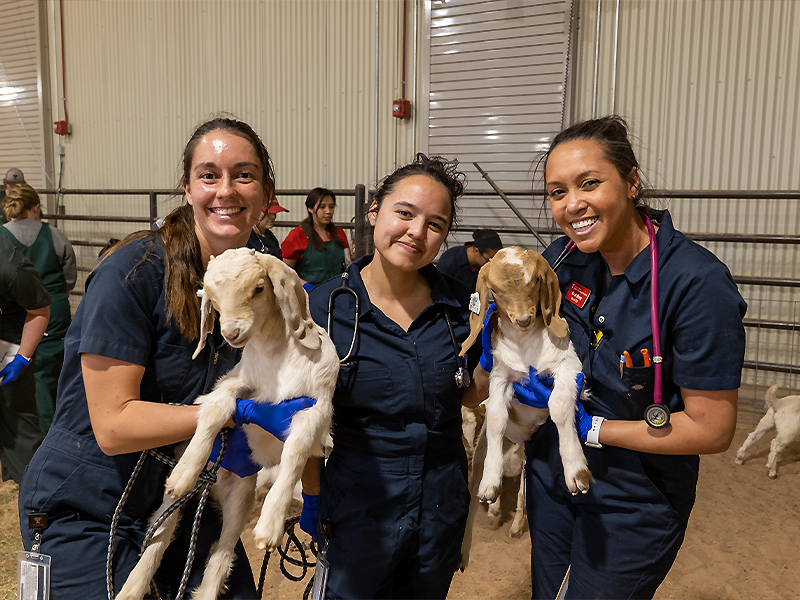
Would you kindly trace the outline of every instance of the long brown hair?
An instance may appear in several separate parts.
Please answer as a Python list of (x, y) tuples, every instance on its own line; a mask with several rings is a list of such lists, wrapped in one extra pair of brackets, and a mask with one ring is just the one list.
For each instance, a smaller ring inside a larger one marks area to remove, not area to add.
[[(329, 196), (336, 206), (336, 196), (332, 191), (321, 187), (318, 187), (311, 190), (307, 197), (305, 205), (308, 211), (314, 211), (320, 202)], [(301, 227), (306, 234), (316, 250), (320, 251), (324, 249), (324, 243), (316, 231), (313, 218), (311, 212), (309, 212), (306, 218), (301, 221)], [(339, 235), (336, 227), (332, 221), (325, 227), (332, 240), (341, 248), (346, 247)]]
[[(197, 267), (202, 264), (200, 244), (195, 231), (195, 220), (192, 205), (184, 204), (167, 215), (162, 226), (154, 231), (139, 231), (128, 236), (103, 255), (103, 260), (124, 245), (134, 240), (146, 238), (160, 239), (165, 251), (165, 301), (168, 321), (174, 325), (187, 340), (196, 340), (199, 334), (200, 304), (196, 295), (203, 278)], [(217, 117), (205, 122), (197, 128), (185, 147), (182, 164), (182, 179), (175, 193), (182, 193), (183, 184), (188, 184), (195, 149), (202, 138), (213, 131), (222, 130), (244, 138), (253, 146), (261, 162), (263, 183), (267, 197), (271, 197), (274, 187), (274, 170), (268, 151), (254, 130), (245, 123), (234, 119)], [(139, 265), (147, 259), (151, 253), (150, 248), (129, 273), (127, 278), (131, 277)]]

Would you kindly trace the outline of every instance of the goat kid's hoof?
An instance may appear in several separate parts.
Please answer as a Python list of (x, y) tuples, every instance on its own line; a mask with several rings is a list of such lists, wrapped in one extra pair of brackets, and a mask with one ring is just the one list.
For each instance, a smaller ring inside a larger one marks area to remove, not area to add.
[(499, 497), (501, 492), (501, 486), (481, 486), (478, 492), (478, 496), (479, 500), (483, 502), (492, 503), (496, 501)]
[(584, 469), (577, 472), (568, 482), (568, 486), (569, 490), (573, 496), (579, 493), (586, 494), (590, 488), (590, 484), (594, 481), (592, 474), (588, 469)]
[(737, 456), (734, 461), (735, 463), (739, 465), (743, 465), (744, 464), (744, 460), (743, 457), (741, 457)]
[(253, 530), (256, 547), (261, 550), (272, 550), (276, 548), (280, 545), (284, 532), (284, 519), (279, 519), (271, 518), (269, 519), (260, 519)]
[(165, 493), (169, 495), (174, 499), (177, 499), (193, 489), (196, 482), (196, 477), (188, 477), (182, 473), (177, 474), (173, 473), (167, 480), (165, 486)]

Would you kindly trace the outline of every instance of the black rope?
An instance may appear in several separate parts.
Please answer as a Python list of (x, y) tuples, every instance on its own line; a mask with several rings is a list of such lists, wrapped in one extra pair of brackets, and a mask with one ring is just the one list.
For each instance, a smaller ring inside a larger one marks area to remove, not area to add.
[[(306, 550), (294, 530), (299, 523), (299, 517), (292, 517), (285, 521), (286, 542), (283, 548), (279, 546), (277, 550), (280, 556), (280, 570), (287, 579), (296, 582), (302, 581), (308, 573), (308, 569), (316, 567), (316, 560), (309, 561)], [(264, 556), (260, 573), (258, 587), (258, 599), (262, 599), (266, 572), (271, 554), (268, 549)], [(313, 588), (314, 578), (312, 577), (305, 589), (302, 600), (307, 600)], [(287, 565), (303, 568), (301, 574), (297, 575), (290, 573)], [(309, 549), (315, 558), (317, 554), (317, 545), (312, 541)], [(299, 558), (290, 557), (290, 553), (299, 554)]]
[[(222, 430), (219, 455), (211, 468), (204, 468), (199, 475), (199, 479), (194, 488), (182, 496), (167, 509), (147, 530), (141, 548), (140, 555), (145, 551), (158, 527), (176, 510), (187, 503), (203, 488), (196, 510), (191, 532), (190, 544), (187, 559), (181, 581), (175, 600), (182, 600), (184, 594), (195, 555), (196, 543), (200, 520), (212, 485), (216, 482), (216, 475), (219, 469), (226, 450), (227, 442), (227, 434), (230, 430), (226, 428)], [(108, 600), (114, 600), (115, 596), (113, 585), (112, 563), (113, 559), (114, 543), (118, 521), (133, 485), (142, 467), (147, 456), (151, 455), (171, 468), (177, 464), (176, 460), (155, 449), (150, 449), (142, 452), (115, 510), (110, 531), (106, 569)]]

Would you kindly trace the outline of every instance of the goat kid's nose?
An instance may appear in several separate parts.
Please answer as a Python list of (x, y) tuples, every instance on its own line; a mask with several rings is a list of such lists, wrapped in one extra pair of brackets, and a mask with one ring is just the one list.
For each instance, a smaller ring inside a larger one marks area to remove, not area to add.
[(532, 320), (530, 315), (526, 315), (523, 317), (514, 319), (515, 324), (520, 328), (523, 329), (529, 326)]

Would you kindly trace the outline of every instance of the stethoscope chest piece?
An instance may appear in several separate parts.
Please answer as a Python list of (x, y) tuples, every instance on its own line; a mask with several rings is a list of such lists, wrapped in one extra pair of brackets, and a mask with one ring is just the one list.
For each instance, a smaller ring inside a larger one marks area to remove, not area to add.
[(455, 382), (459, 388), (468, 388), (471, 383), (471, 378), (468, 370), (463, 364), (463, 360), (459, 361), (460, 365), (457, 370), (455, 374)]
[(670, 419), (670, 413), (668, 408), (662, 404), (658, 403), (659, 404), (654, 403), (647, 408), (644, 415), (644, 419), (650, 427), (658, 429), (666, 427), (669, 423)]

